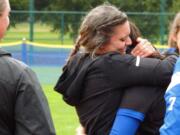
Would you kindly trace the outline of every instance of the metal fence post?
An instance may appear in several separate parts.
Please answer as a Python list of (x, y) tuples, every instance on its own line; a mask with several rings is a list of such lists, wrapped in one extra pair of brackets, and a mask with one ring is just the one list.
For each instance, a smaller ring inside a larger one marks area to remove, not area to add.
[(22, 40), (22, 44), (21, 49), (22, 47), (21, 52), (21, 58), (23, 62), (27, 64), (27, 53), (26, 40), (24, 37)]
[(166, 0), (160, 0), (160, 43), (163, 45), (165, 41), (164, 42), (165, 30), (165, 12)]
[(64, 44), (64, 13), (61, 13), (61, 28), (60, 26), (61, 30), (61, 35), (60, 33), (61, 37), (61, 44)]
[[(29, 37), (30, 35), (29, 40), (33, 42), (34, 40), (34, 14), (35, 16), (34, 11), (34, 0), (30, 0), (29, 3), (29, 9), (30, 13), (29, 11), (30, 15), (29, 13), (30, 28), (30, 34)], [(30, 45), (29, 48), (30, 55), (29, 56), (29, 64), (30, 66), (33, 62), (33, 57), (32, 53), (33, 55), (33, 50), (34, 50), (32, 45)]]
[(34, 35), (33, 36), (34, 32), (34, 12), (33, 14), (34, 8), (34, 0), (29, 0), (29, 12), (30, 10), (29, 15), (30, 28), (29, 33), (30, 31), (29, 40), (32, 41), (33, 41)]

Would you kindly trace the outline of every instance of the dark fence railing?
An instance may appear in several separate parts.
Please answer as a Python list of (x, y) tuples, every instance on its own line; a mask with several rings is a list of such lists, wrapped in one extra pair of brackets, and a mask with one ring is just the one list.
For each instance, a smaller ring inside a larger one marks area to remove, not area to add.
[[(23, 38), (25, 38), (31, 41), (50, 43), (67, 44), (73, 44), (75, 38), (76, 38), (79, 26), (82, 20), (82, 18), (86, 13), (87, 12), (67, 11), (19, 11), (13, 10), (11, 13), (11, 26), (16, 26), (14, 27), (10, 27), (10, 28), (5, 39), (5, 41), (9, 41), (20, 40)], [(168, 31), (170, 21), (174, 17), (174, 13), (170, 13), (150, 12), (126, 12), (131, 20), (134, 21), (141, 31), (143, 36), (153, 42), (161, 44), (166, 44), (167, 40)]]

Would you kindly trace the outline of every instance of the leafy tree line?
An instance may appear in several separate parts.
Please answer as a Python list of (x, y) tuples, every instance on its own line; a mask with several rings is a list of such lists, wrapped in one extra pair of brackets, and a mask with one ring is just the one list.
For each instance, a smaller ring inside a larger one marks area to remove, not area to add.
[[(167, 34), (168, 29), (169, 25), (169, 20), (172, 20), (174, 13), (179, 11), (180, 4), (180, 0), (135, 0), (98, 0), (34, 0), (34, 6), (35, 10), (40, 11), (71, 11), (71, 13), (68, 12), (63, 14), (56, 13), (52, 14), (35, 14), (35, 21), (41, 21), (45, 23), (49, 24), (53, 26), (53, 30), (58, 31), (62, 33), (70, 33), (73, 38), (75, 38), (77, 34), (80, 23), (82, 18), (86, 13), (88, 11), (94, 7), (98, 5), (102, 4), (106, 2), (115, 5), (121, 9), (121, 10), (126, 12), (131, 20), (135, 22), (140, 29), (144, 37), (158, 41), (160, 36), (161, 28), (162, 27), (163, 33)], [(12, 10), (29, 10), (29, 5), (30, 0), (10, 0)], [(22, 14), (13, 14), (12, 19), (15, 23), (23, 17), (24, 17), (23, 21), (28, 21), (29, 17), (29, 13)], [(165, 12), (169, 14), (161, 14), (161, 12)], [(79, 11), (79, 13), (73, 12), (75, 11)]]

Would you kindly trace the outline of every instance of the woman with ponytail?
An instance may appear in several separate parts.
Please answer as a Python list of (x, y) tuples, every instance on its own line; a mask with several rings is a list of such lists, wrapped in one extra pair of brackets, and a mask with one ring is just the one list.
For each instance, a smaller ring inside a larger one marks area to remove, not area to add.
[[(156, 86), (165, 87), (169, 83), (175, 61), (177, 57), (174, 55), (169, 56), (163, 60), (148, 58), (126, 54), (126, 48), (132, 44), (132, 42), (129, 36), (130, 32), (130, 27), (127, 15), (114, 6), (110, 5), (100, 5), (90, 11), (85, 17), (81, 25), (78, 38), (75, 47), (71, 54), (55, 87), (55, 90), (63, 95), (63, 98), (66, 103), (75, 107), (80, 123), (85, 129), (87, 135), (109, 135), (117, 111), (124, 94), (125, 90), (129, 87), (140, 85), (149, 86)], [(129, 121), (129, 111), (136, 116), (131, 118), (141, 120), (143, 116), (142, 112), (137, 116), (135, 111), (131, 111), (131, 108), (127, 108), (124, 106), (126, 108), (122, 108), (124, 118), (122, 119)], [(139, 40), (140, 44), (144, 44), (145, 40)], [(142, 54), (137, 49), (134, 53)], [(122, 127), (126, 127), (126, 124), (123, 124)]]

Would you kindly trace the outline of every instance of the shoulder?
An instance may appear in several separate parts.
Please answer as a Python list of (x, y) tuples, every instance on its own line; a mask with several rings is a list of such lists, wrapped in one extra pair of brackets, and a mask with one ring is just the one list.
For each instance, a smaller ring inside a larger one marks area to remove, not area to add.
[(98, 55), (98, 59), (97, 62), (101, 64), (111, 65), (112, 64), (128, 64), (132, 63), (131, 64), (135, 62), (137, 58), (137, 57), (127, 54), (125, 54), (121, 55), (120, 53), (116, 52), (110, 52), (103, 55), (99, 56)]
[(127, 59), (127, 60), (130, 59), (134, 59), (137, 57), (129, 54), (121, 54), (117, 52), (111, 52), (109, 53), (108, 53), (102, 56), (105, 57), (103, 58), (110, 59), (115, 61), (119, 61), (123, 60), (123, 61)]
[(16, 83), (22, 75), (24, 75), (28, 70), (28, 72), (32, 72), (30, 68), (25, 64), (22, 62), (11, 57), (6, 56), (4, 57), (0, 57), (0, 66), (1, 64), (0, 72), (1, 76), (0, 79), (6, 81), (10, 83)]
[(24, 70), (29, 69), (29, 66), (22, 62), (22, 61), (15, 59), (11, 57), (4, 57), (4, 58), (0, 60), (0, 62), (5, 69), (7, 66), (7, 69), (12, 70), (14, 70), (15, 73), (15, 71), (18, 72), (19, 71), (20, 72)]

